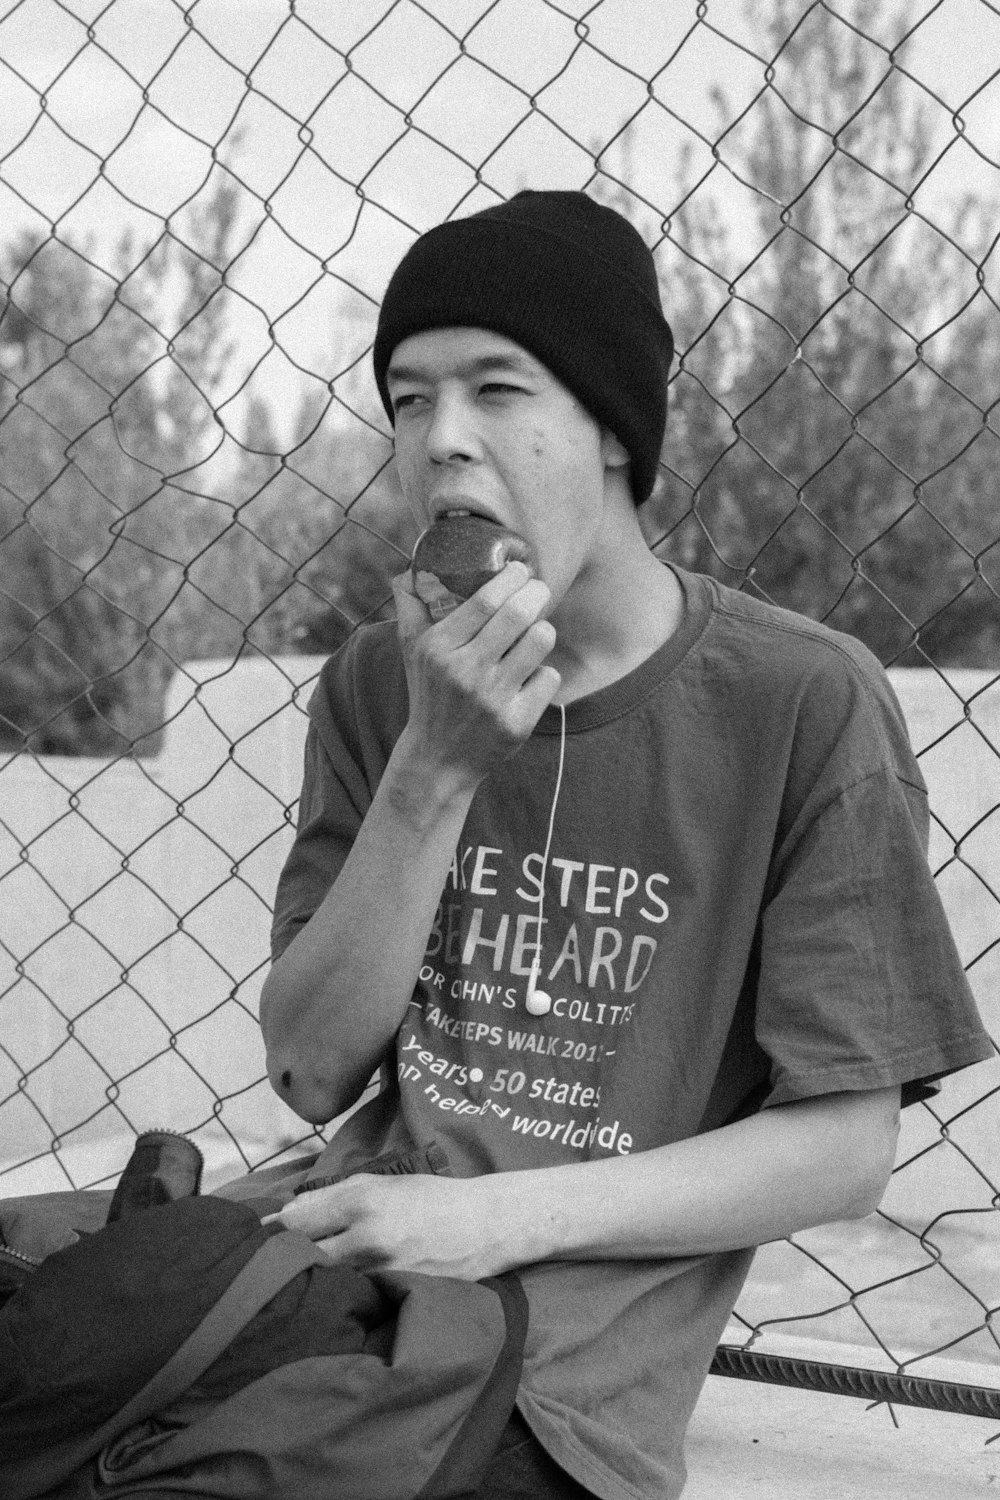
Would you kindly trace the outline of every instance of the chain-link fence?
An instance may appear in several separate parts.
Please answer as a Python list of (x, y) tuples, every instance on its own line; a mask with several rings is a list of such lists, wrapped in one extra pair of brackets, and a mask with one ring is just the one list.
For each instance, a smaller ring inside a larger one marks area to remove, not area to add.
[[(742, 6), (735, 0), (657, 6), (637, 0), (193, 0), (5, 0), (0, 7), (0, 868), (0, 1193), (113, 1181), (135, 1131), (161, 1124), (193, 1134), (217, 1180), (316, 1142), (266, 1088), (256, 1018), (274, 879), (291, 836), (307, 693), (322, 656), (360, 622), (388, 612), (389, 582), (413, 540), (389, 465), (391, 444), (366, 361), (382, 286), (416, 232), (532, 185), (582, 188), (630, 214), (654, 250), (678, 346), (662, 475), (646, 511), (650, 542), (664, 555), (860, 635), (892, 670), (933, 795), (935, 872), (986, 1019), (996, 1028), (1000, 938), (1000, 424), (1000, 275), (1000, 8), (984, 0), (893, 7), (875, 0)], [(949, 1080), (938, 1099), (908, 1111), (896, 1175), (879, 1215), (764, 1248), (730, 1337), (779, 1354), (825, 1339), (835, 1361), (931, 1375), (949, 1358), (973, 1381), (998, 1386), (1000, 1069), (993, 1062)]]

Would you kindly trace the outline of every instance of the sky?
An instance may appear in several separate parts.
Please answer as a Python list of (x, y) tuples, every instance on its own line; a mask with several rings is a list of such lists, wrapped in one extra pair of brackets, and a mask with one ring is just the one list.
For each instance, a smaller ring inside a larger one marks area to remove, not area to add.
[[(242, 182), (244, 252), (230, 272), (232, 326), (244, 371), (264, 361), (253, 381), (280, 406), (306, 369), (315, 382), (334, 378), (367, 343), (373, 304), (412, 235), (454, 212), (467, 212), (527, 185), (580, 188), (592, 179), (595, 154), (636, 190), (639, 226), (655, 240), (681, 189), (703, 178), (738, 237), (747, 193), (724, 164), (738, 149), (741, 116), (763, 86), (765, 42), (760, 22), (781, 0), (500, 0), (282, 0), (98, 0), (0, 0), (0, 244), (22, 227), (88, 244), (94, 261), (109, 268), (126, 227), (144, 248), (169, 220), (182, 230), (217, 161)], [(917, 0), (904, 8), (910, 32), (894, 54), (912, 98), (932, 96), (938, 166), (918, 192), (917, 206), (930, 212), (963, 190), (990, 197), (1000, 186), (1000, 5), (987, 0)], [(874, 0), (868, 31), (887, 48), (900, 42), (897, 5)], [(779, 62), (773, 77), (804, 112), (822, 114), (822, 103)], [(782, 0), (788, 23), (815, 24), (815, 0)], [(886, 69), (887, 53), (870, 44), (865, 52), (875, 81)], [(831, 0), (827, 8), (847, 18), (856, 14), (858, 0)], [(620, 133), (634, 119), (626, 149)]]

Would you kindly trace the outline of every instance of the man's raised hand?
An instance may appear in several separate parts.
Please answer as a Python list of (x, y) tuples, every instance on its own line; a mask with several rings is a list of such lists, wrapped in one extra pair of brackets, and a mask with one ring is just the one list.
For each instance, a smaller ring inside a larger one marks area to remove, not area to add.
[(395, 580), (394, 588), (410, 706), (406, 735), (414, 752), (436, 764), (442, 774), (475, 785), (525, 743), (561, 683), (560, 673), (546, 661), (556, 644), (556, 630), (544, 616), (552, 598), (546, 585), (515, 561), (466, 601), (436, 624), (415, 592), (408, 571)]

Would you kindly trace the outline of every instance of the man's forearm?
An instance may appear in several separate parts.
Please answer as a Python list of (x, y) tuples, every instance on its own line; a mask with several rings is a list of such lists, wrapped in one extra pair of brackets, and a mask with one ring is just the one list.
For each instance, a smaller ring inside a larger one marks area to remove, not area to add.
[(876, 1206), (892, 1168), (898, 1124), (899, 1090), (829, 1095), (768, 1109), (756, 1116), (686, 1140), (628, 1156), (460, 1179), (415, 1175), (384, 1177), (364, 1174), (298, 1196), (279, 1214), (282, 1221), (320, 1242), (335, 1262), (366, 1268), (407, 1270), (475, 1279), (547, 1260), (675, 1259), (762, 1244), (818, 1224), (866, 1214)]
[(299, 1115), (315, 1123), (325, 1123), (356, 1101), (377, 1067), (403, 1020), (473, 789), (445, 791), (439, 777), (422, 775), (402, 742), (392, 757), (348, 859), (319, 909), (276, 962), (262, 990), (261, 1015), (269, 1077), (276, 1090)]
[(410, 1001), (438, 903), (476, 786), (524, 744), (560, 684), (559, 672), (544, 664), (555, 643), (555, 630), (542, 616), (550, 601), (549, 589), (520, 563), (512, 563), (435, 626), (405, 573), (393, 581), (410, 712), (346, 862), (323, 903), (276, 963), (263, 989), (261, 1011), (269, 1077), (277, 1091), (304, 1119), (323, 1124), (355, 1102), (391, 1044)]
[(826, 1095), (769, 1109), (740, 1122), (654, 1150), (579, 1164), (478, 1178), (472, 1185), (481, 1202), (478, 1221), (500, 1223), (519, 1263), (550, 1259), (677, 1258), (762, 1244), (818, 1224), (865, 1215), (877, 1207), (894, 1162), (900, 1093), (896, 1088), (861, 1093)]

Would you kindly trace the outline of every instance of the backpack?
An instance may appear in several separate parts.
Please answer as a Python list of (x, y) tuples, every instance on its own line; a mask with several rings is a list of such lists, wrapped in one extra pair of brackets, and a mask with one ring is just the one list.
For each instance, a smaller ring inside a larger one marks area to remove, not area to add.
[[(473, 1494), (514, 1407), (527, 1324), (527, 1302), (517, 1277), (510, 1274), (475, 1282), (410, 1273), (367, 1273), (336, 1265), (304, 1235), (261, 1221), (252, 1204), (189, 1191), (196, 1177), (135, 1169), (135, 1156), (115, 1194), (77, 1192), (0, 1201), (0, 1490), (7, 1500), (115, 1500), (128, 1495), (177, 1500), (184, 1496), (261, 1500), (452, 1500)], [(150, 1167), (151, 1134), (136, 1145)]]

